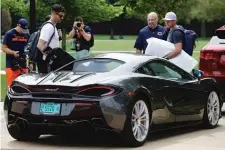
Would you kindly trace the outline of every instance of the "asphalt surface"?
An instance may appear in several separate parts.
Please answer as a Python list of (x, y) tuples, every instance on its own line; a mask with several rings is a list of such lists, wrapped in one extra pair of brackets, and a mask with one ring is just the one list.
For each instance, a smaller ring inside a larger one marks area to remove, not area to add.
[[(44, 150), (83, 150), (90, 149), (94, 150), (111, 149), (118, 149), (116, 150), (125, 149), (131, 149), (131, 148), (124, 146), (121, 141), (116, 134), (105, 132), (98, 132), (94, 134), (83, 134), (68, 138), (56, 136), (41, 136), (38, 141), (34, 142), (23, 142), (15, 140), (9, 135), (5, 126), (5, 121), (1, 110), (0, 120), (1, 130), (1, 149), (8, 150)], [(188, 127), (159, 132), (150, 134), (148, 139), (146, 143), (142, 147), (134, 148), (133, 149), (144, 150), (206, 150), (225, 150), (225, 112), (220, 120), (218, 127), (214, 129), (203, 129), (195, 127)], [(223, 107), (224, 113), (225, 111), (225, 107)], [(1, 103), (0, 108), (3, 108)]]

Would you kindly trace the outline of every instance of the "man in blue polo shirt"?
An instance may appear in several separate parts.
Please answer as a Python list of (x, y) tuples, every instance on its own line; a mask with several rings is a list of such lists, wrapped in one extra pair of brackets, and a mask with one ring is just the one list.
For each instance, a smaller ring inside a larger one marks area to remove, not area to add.
[(145, 50), (148, 44), (146, 40), (152, 37), (158, 38), (159, 39), (163, 39), (165, 40), (164, 34), (165, 28), (163, 26), (159, 25), (158, 24), (158, 17), (156, 13), (154, 12), (152, 12), (148, 14), (147, 19), (148, 25), (140, 30), (140, 31), (135, 43), (134, 48), (136, 48), (136, 52), (137, 54), (141, 54), (141, 53), (145, 54)]

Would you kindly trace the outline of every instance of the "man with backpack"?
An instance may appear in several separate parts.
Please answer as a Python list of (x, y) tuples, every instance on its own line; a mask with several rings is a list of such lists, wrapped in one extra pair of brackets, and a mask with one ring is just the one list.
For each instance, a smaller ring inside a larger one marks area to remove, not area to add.
[(54, 4), (52, 7), (51, 12), (51, 16), (49, 21), (45, 22), (39, 30), (39, 31), (34, 34), (31, 44), (30, 49), (28, 53), (30, 61), (37, 64), (39, 74), (40, 73), (47, 73), (52, 70), (50, 70), (49, 58), (48, 59), (49, 51), (51, 51), (55, 48), (59, 48), (59, 35), (56, 27), (57, 23), (59, 23), (63, 20), (65, 13), (65, 8), (62, 6), (58, 4)]
[(175, 13), (173, 12), (168, 12), (165, 16), (164, 20), (166, 25), (169, 30), (167, 38), (167, 41), (172, 43), (175, 45), (175, 49), (170, 53), (163, 58), (169, 59), (173, 58), (179, 55), (183, 49), (188, 55), (192, 56), (193, 50), (195, 46), (195, 42), (196, 38), (197, 37), (195, 32), (191, 30), (187, 30), (185, 29), (181, 26), (177, 25), (176, 20), (177, 22), (177, 18)]
[[(35, 53), (38, 41), (39, 41), (40, 33), (40, 31), (45, 24), (50, 20), (51, 16), (52, 15), (47, 15), (45, 18), (45, 23), (40, 26), (39, 30), (31, 34), (28, 42), (26, 46), (25, 47), (25, 52), (29, 57), (29, 70), (30, 72), (35, 71), (36, 71), (36, 63), (35, 58), (37, 53)], [(62, 33), (60, 29), (58, 29), (59, 41), (62, 40)]]
[(84, 25), (83, 18), (79, 16), (75, 18), (75, 21), (72, 28), (71, 32), (69, 34), (68, 39), (74, 39), (74, 42), (71, 44), (75, 45), (71, 48), (76, 51), (75, 59), (80, 59), (86, 57), (87, 57), (91, 54), (89, 54), (90, 49), (94, 44), (94, 38), (90, 27), (86, 25)]

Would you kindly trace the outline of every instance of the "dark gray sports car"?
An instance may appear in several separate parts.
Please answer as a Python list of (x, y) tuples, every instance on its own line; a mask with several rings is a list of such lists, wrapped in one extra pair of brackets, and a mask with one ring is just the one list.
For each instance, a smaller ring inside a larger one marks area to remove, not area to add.
[(221, 106), (220, 92), (214, 79), (208, 78), (201, 78), (201, 71), (195, 70), (191, 73), (187, 72), (166, 60), (165, 59), (152, 56), (131, 54), (132, 53), (107, 53), (72, 62), (61, 68), (48, 74), (41, 74), (33, 73), (22, 75), (16, 79), (8, 90), (4, 105), (5, 116), (9, 133), (14, 138), (20, 140), (36, 140), (42, 134), (61, 134), (67, 131), (71, 132), (77, 129), (81, 129), (86, 130), (87, 125), (94, 128), (110, 130), (120, 133), (125, 140), (131, 145), (135, 146), (139, 146), (144, 143), (149, 132), (163, 129), (183, 126), (200, 123), (207, 127), (212, 128), (216, 127), (221, 116)]

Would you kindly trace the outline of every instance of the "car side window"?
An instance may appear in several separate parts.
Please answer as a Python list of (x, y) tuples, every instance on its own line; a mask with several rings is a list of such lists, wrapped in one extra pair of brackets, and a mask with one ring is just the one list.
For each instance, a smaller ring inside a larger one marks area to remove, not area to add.
[(151, 69), (155, 75), (156, 76), (158, 76), (166, 79), (175, 80), (193, 80), (193, 78), (187, 73), (181, 69), (174, 65), (170, 63), (164, 61), (158, 60), (154, 60), (156, 61), (152, 61), (148, 63), (149, 68), (151, 68)]
[(137, 72), (143, 74), (153, 76), (155, 75), (151, 69), (152, 68), (149, 68), (148, 64), (146, 64), (144, 65), (137, 70)]

